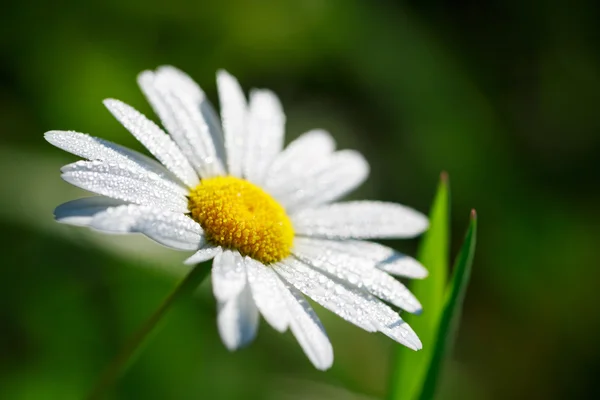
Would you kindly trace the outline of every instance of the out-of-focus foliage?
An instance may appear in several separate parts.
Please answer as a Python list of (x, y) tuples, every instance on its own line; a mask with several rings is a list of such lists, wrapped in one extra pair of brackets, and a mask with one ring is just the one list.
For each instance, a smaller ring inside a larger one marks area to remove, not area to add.
[[(76, 158), (47, 145), (41, 135), (49, 129), (71, 129), (94, 134), (140, 150), (139, 144), (102, 108), (102, 98), (118, 98), (152, 115), (134, 81), (138, 71), (170, 63), (190, 73), (216, 102), (214, 72), (223, 67), (238, 77), (245, 88), (268, 87), (279, 93), (288, 116), (288, 139), (316, 126), (331, 130), (341, 148), (358, 148), (371, 163), (372, 177), (354, 196), (402, 202), (427, 211), (441, 170), (447, 170), (453, 179), (452, 255), (457, 253), (465, 217), (474, 206), (481, 218), (477, 256), (454, 353), (446, 369), (438, 399), (544, 398), (549, 399), (600, 397), (596, 379), (600, 362), (600, 315), (596, 309), (598, 285), (599, 202), (600, 101), (599, 6), (592, 1), (556, 2), (406, 2), (353, 0), (173, 2), (123, 0), (47, 2), (32, 0), (3, 4), (0, 18), (0, 222), (3, 250), (0, 259), (0, 397), (10, 399), (80, 399), (131, 332), (154, 310), (186, 271), (181, 262), (187, 255), (170, 251), (141, 238), (110, 237), (52, 222), (52, 209), (61, 202), (85, 195), (59, 180), (59, 166)], [(280, 335), (262, 323), (257, 341), (249, 348), (231, 355), (220, 343), (215, 324), (215, 303), (206, 284), (198, 297), (174, 309), (158, 334), (116, 388), (113, 398), (216, 398), (319, 399), (383, 397), (387, 388), (393, 343), (381, 335), (367, 334), (318, 308), (334, 346), (336, 361), (332, 370), (322, 374), (313, 369), (289, 334)], [(396, 241), (387, 243), (414, 255), (417, 241)]]

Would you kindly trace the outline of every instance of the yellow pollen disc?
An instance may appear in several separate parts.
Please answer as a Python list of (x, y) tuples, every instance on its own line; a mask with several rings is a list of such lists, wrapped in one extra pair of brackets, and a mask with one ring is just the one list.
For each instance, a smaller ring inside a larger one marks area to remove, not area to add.
[(283, 207), (268, 194), (260, 188), (245, 180), (229, 176), (205, 179), (201, 180), (200, 184), (190, 192), (188, 207), (191, 213), (191, 217), (201, 225), (209, 242), (226, 248), (238, 250), (242, 255), (251, 257), (263, 263), (268, 264), (282, 260), (290, 254), (294, 236), (293, 226)]

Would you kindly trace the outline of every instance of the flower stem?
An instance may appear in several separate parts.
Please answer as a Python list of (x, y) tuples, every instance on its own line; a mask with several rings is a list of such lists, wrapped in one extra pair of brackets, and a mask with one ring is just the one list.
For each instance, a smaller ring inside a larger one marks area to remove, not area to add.
[(138, 352), (148, 340), (149, 336), (171, 306), (183, 297), (192, 293), (208, 274), (210, 270), (207, 266), (198, 264), (187, 275), (166, 298), (157, 309), (128, 340), (119, 353), (107, 367), (97, 380), (94, 386), (87, 397), (88, 400), (96, 400), (101, 399), (132, 362)]

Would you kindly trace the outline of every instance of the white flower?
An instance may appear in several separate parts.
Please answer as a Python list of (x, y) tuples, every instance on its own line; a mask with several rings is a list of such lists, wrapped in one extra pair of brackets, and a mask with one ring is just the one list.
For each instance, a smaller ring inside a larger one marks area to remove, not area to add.
[(313, 364), (324, 371), (333, 363), (332, 347), (319, 319), (301, 293), (350, 322), (370, 332), (381, 332), (415, 351), (422, 347), (417, 335), (386, 302), (412, 313), (422, 310), (418, 301), (393, 275), (410, 278), (424, 278), (428, 273), (418, 262), (387, 247), (363, 239), (415, 237), (426, 229), (429, 221), (420, 213), (399, 204), (371, 201), (334, 202), (361, 184), (368, 176), (368, 164), (359, 153), (349, 150), (335, 151), (334, 141), (327, 132), (316, 130), (305, 133), (283, 150), (285, 116), (277, 97), (268, 90), (252, 90), (248, 103), (235, 78), (221, 70), (217, 76), (221, 113), (221, 123), (203, 92), (191, 78), (173, 67), (161, 67), (156, 72), (146, 71), (139, 75), (139, 84), (170, 135), (131, 107), (117, 100), (105, 100), (106, 107), (160, 162), (105, 140), (70, 131), (50, 131), (44, 136), (51, 144), (88, 160), (75, 162), (62, 168), (62, 176), (67, 182), (102, 196), (78, 199), (59, 206), (54, 213), (58, 221), (111, 233), (141, 233), (162, 244), (176, 249), (196, 252), (185, 262), (193, 265), (213, 258), (212, 277), (213, 292), (218, 302), (218, 328), (224, 344), (231, 350), (247, 345), (255, 337), (260, 313), (272, 327), (281, 332), (290, 329)]

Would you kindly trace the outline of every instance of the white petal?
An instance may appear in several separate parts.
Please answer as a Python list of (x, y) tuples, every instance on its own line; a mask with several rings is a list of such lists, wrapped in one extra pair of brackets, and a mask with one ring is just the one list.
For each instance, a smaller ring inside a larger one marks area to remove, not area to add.
[(268, 168), (274, 159), (281, 151), (283, 146), (285, 122), (285, 116), (279, 100), (273, 92), (266, 90), (255, 90), (250, 93), (248, 132), (247, 140), (245, 145), (244, 174), (247, 179), (257, 184), (261, 183)]
[(238, 296), (245, 286), (247, 282), (244, 259), (239, 252), (226, 249), (216, 255), (213, 262), (212, 277), (213, 292), (218, 301), (224, 302)]
[(89, 226), (95, 214), (104, 211), (109, 208), (126, 204), (124, 201), (101, 196), (94, 196), (92, 197), (82, 198), (64, 203), (57, 207), (54, 212), (55, 217), (58, 222), (80, 226)]
[(169, 84), (173, 86), (174, 90), (183, 94), (193, 100), (194, 104), (198, 107), (201, 114), (208, 127), (210, 135), (214, 144), (219, 158), (224, 161), (225, 159), (225, 153), (223, 139), (223, 134), (220, 121), (212, 105), (205, 94), (193, 79), (180, 70), (172, 66), (163, 66), (158, 69), (157, 73), (169, 79)]
[(302, 262), (293, 258), (289, 258), (275, 265), (276, 271), (286, 280), (298, 289), (326, 308), (348, 321), (368, 331), (379, 331), (411, 349), (420, 349), (422, 344), (414, 332), (400, 317), (396, 312), (372, 295), (335, 278), (330, 277), (316, 270), (309, 267)]
[(400, 318), (395, 319), (393, 318), (389, 318), (381, 322), (380, 331), (387, 336), (396, 341), (413, 350), (417, 351), (422, 349), (422, 343), (421, 341), (410, 325)]
[(156, 175), (156, 174), (121, 164), (110, 164), (100, 161), (79, 161), (65, 166), (61, 170), (63, 179), (76, 186), (105, 196), (138, 204), (154, 206), (184, 213), (188, 212), (187, 207), (186, 190), (177, 185)]
[(373, 266), (393, 275), (409, 278), (418, 279), (425, 278), (428, 274), (427, 269), (420, 264), (417, 260), (378, 243), (355, 240), (339, 240), (311, 239), (320, 247), (338, 252), (344, 253), (346, 256), (351, 257), (361, 263), (369, 262)]
[(198, 264), (208, 260), (212, 259), (222, 252), (221, 246), (213, 246), (207, 243), (195, 253), (190, 257), (184, 261), (184, 264), (189, 265)]
[(393, 252), (393, 254), (386, 258), (381, 262), (377, 263), (376, 267), (392, 275), (416, 279), (422, 279), (428, 276), (428, 272), (426, 268), (415, 259), (401, 253)]
[(170, 170), (183, 182), (190, 187), (194, 187), (199, 183), (198, 178), (194, 170), (178, 147), (165, 132), (161, 129), (153, 122), (127, 104), (113, 99), (108, 99), (103, 102), (109, 110), (124, 127), (128, 130), (164, 165)]
[(142, 206), (130, 204), (111, 208), (94, 216), (91, 227), (108, 232), (119, 233), (127, 233), (140, 232), (162, 244), (180, 249), (197, 250), (200, 245), (204, 245), (203, 232), (199, 224), (183, 214), (167, 211), (147, 206)]
[(286, 305), (289, 311), (290, 319), (290, 329), (298, 341), (304, 352), (316, 368), (320, 370), (326, 370), (330, 368), (333, 362), (333, 350), (328, 337), (317, 315), (300, 292), (290, 285), (285, 285), (280, 280), (278, 283), (281, 287), (281, 292)]
[(114, 233), (141, 233), (163, 245), (181, 250), (195, 250), (204, 244), (203, 232), (199, 224), (183, 214), (167, 211), (147, 206), (131, 205), (124, 205), (108, 209), (95, 215), (91, 222), (91, 227), (102, 231)]
[(352, 202), (342, 202), (310, 209), (304, 209), (292, 215), (292, 219), (296, 234), (309, 236), (338, 239), (353, 238), (407, 238), (417, 236), (428, 228), (428, 219), (420, 212), (399, 204), (374, 201), (354, 201)]
[(241, 88), (237, 80), (231, 75), (224, 70), (220, 70), (217, 75), (217, 83), (220, 103), (221, 105), (221, 115), (224, 134), (228, 171), (231, 176), (242, 177), (242, 168), (244, 144), (246, 134), (247, 112), (247, 105), (245, 97)]
[(314, 167), (315, 164), (321, 164), (332, 153), (335, 148), (335, 142), (328, 132), (321, 130), (313, 130), (305, 133), (289, 144), (282, 152), (277, 155), (268, 169), (264, 183), (265, 187), (270, 191), (278, 188), (287, 184), (290, 180), (301, 179), (307, 171)]
[(61, 173), (84, 172), (96, 172), (101, 174), (105, 174), (126, 177), (154, 185), (159, 189), (177, 196), (187, 196), (190, 190), (183, 186), (168, 179), (164, 179), (162, 176), (150, 171), (125, 164), (95, 160), (93, 161), (79, 161), (66, 165), (61, 168)]
[(419, 313), (422, 309), (421, 305), (414, 295), (404, 285), (382, 270), (375, 268), (371, 261), (355, 257), (327, 246), (327, 241), (303, 238), (296, 238), (294, 245), (294, 254), (302, 261), (309, 265), (338, 278), (357, 288), (363, 288), (375, 296), (407, 311), (413, 313)]
[(245, 260), (247, 274), (254, 300), (260, 312), (267, 322), (275, 329), (281, 332), (285, 331), (289, 325), (290, 317), (285, 298), (281, 292), (280, 279), (271, 267), (266, 266), (250, 257), (246, 257)]
[(162, 165), (149, 157), (130, 149), (108, 141), (82, 133), (70, 131), (50, 131), (45, 133), (45, 138), (48, 142), (61, 149), (89, 160), (96, 160), (125, 165), (154, 173), (169, 181), (181, 185), (180, 180), (171, 172)]
[(377, 326), (371, 322), (369, 316), (365, 314), (364, 310), (352, 303), (356, 296), (349, 292), (322, 273), (309, 267), (304, 263), (293, 258), (289, 258), (282, 261), (274, 266), (275, 271), (279, 274), (289, 283), (318, 303), (341, 317), (367, 331), (372, 332), (377, 331)]
[(316, 206), (336, 200), (358, 187), (367, 178), (369, 171), (368, 163), (360, 153), (351, 150), (337, 151), (321, 162), (317, 162), (302, 175), (296, 179), (289, 179), (279, 187), (270, 190), (274, 197), (281, 201), (287, 209), (292, 212), (297, 209), (312, 206)]
[(284, 332), (289, 326), (308, 358), (320, 370), (328, 369), (333, 361), (333, 352), (330, 342), (320, 321), (315, 313), (303, 296), (294, 288), (284, 283), (271, 267), (266, 266), (246, 256), (247, 272), (254, 300), (260, 312), (270, 325), (280, 332)]
[(224, 174), (224, 167), (217, 155), (209, 127), (200, 111), (200, 103), (206, 100), (203, 92), (198, 88), (194, 90), (189, 88), (189, 81), (181, 82), (181, 72), (172, 68), (162, 68), (156, 73), (145, 71), (138, 76), (138, 83), (156, 112), (176, 143), (198, 173), (203, 177), (208, 177)]
[(255, 338), (259, 321), (259, 315), (258, 310), (253, 300), (249, 286), (246, 284), (241, 292), (233, 298), (219, 305), (218, 315), (217, 319), (219, 332), (222, 340), (226, 347), (231, 351), (238, 349), (248, 344)]
[(161, 66), (157, 71), (160, 75), (165, 77), (177, 92), (183, 93), (186, 97), (190, 98), (199, 110), (203, 119), (208, 126), (208, 130), (216, 151), (218, 158), (224, 162), (226, 159), (223, 133), (220, 120), (211, 103), (197, 83), (189, 76), (180, 70), (172, 66)]

